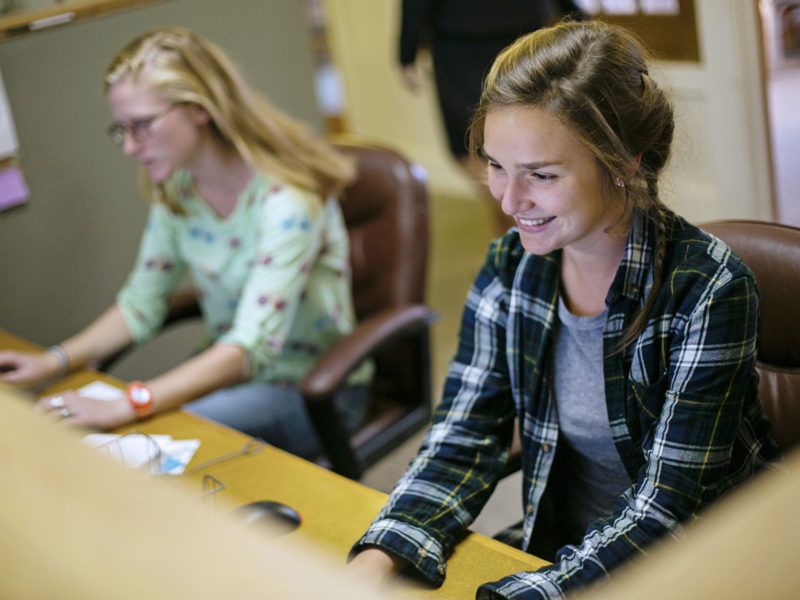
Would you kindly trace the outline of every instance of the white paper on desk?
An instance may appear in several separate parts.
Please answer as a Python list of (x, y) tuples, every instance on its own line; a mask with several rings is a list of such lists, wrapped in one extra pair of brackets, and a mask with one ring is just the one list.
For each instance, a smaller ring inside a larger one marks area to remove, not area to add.
[(164, 440), (160, 441), (156, 438), (164, 436), (146, 436), (142, 434), (117, 435), (113, 434), (89, 434), (83, 438), (88, 443), (124, 465), (134, 469), (142, 467), (156, 457)]
[(195, 439), (185, 440), (174, 440), (168, 435), (147, 435), (134, 433), (125, 435), (107, 434), (90, 434), (84, 437), (84, 441), (94, 447), (99, 449), (128, 467), (133, 468), (141, 468), (153, 460), (160, 450), (159, 474), (179, 475), (184, 471), (200, 444), (200, 440)]
[(124, 396), (125, 392), (121, 389), (99, 380), (97, 380), (80, 388), (76, 391), (79, 395), (99, 400), (114, 400)]
[(182, 474), (200, 444), (200, 440), (196, 439), (191, 439), (187, 440), (171, 440), (166, 448), (162, 448), (162, 457), (160, 469), (162, 474), (177, 475)]

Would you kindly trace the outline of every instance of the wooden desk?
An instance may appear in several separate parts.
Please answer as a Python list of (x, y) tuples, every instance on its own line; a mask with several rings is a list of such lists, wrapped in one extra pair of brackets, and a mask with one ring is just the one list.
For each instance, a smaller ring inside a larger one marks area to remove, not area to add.
[[(200, 494), (202, 475), (208, 474), (223, 482), (227, 488), (218, 493), (220, 510), (229, 510), (231, 506), (258, 500), (276, 500), (295, 508), (303, 518), (302, 526), (288, 535), (302, 536), (343, 564), (351, 546), (360, 536), (386, 500), (386, 495), (265, 444), (259, 452), (251, 455), (241, 455), (205, 468), (197, 473), (176, 478), (193, 494)], [(546, 565), (545, 561), (479, 534), (472, 533), (459, 545), (449, 560), (446, 580), (442, 588), (434, 589), (420, 582), (406, 582), (403, 598), (472, 598), (478, 585), (518, 571), (534, 570)], [(240, 450), (250, 438), (234, 430), (180, 411), (171, 411), (157, 416), (144, 422), (121, 428), (119, 433), (135, 430), (150, 434), (169, 434), (175, 439), (201, 439), (201, 444), (187, 470), (224, 455)], [(121, 387), (121, 383), (105, 374), (85, 370), (74, 373), (50, 388), (48, 392), (77, 388), (98, 379)], [(36, 350), (36, 346), (0, 330), (0, 349)]]

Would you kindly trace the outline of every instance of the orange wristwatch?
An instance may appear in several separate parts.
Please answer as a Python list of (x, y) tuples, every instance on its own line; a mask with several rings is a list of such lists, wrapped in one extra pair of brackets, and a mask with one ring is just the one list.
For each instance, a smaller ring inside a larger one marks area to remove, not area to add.
[(137, 414), (138, 418), (143, 419), (153, 414), (153, 396), (149, 387), (142, 382), (136, 381), (129, 384), (126, 391), (128, 399)]

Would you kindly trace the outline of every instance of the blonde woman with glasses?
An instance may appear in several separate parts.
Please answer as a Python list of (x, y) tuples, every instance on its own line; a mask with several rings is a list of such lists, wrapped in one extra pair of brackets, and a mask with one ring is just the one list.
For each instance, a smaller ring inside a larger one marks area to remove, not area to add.
[[(112, 307), (80, 333), (40, 354), (0, 352), (0, 364), (7, 372), (2, 379), (10, 384), (33, 384), (108, 357), (132, 342), (142, 342), (157, 334), (167, 314), (168, 300), (185, 273), (191, 277), (208, 329), (208, 348), (173, 369), (146, 382), (130, 383), (126, 396), (112, 402), (95, 400), (70, 392), (40, 399), (38, 406), (70, 424), (108, 429), (178, 406), (236, 428), (295, 453), (308, 456), (318, 448), (296, 386), (323, 350), (355, 326), (349, 280), (347, 235), (336, 196), (353, 177), (355, 166), (299, 123), (286, 116), (253, 91), (222, 50), (187, 29), (167, 27), (136, 38), (113, 59), (104, 76), (105, 91), (114, 120), (108, 136), (140, 164), (142, 188), (151, 205), (136, 264)], [(355, 426), (363, 409), (368, 372), (363, 369), (353, 375), (350, 387), (338, 400), (348, 423)]]

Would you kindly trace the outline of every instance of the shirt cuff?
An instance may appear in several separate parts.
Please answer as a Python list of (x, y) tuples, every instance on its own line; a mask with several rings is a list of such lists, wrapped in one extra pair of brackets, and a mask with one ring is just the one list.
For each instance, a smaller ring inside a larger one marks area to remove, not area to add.
[(555, 582), (538, 572), (521, 572), (504, 578), (496, 582), (484, 584), (477, 590), (476, 600), (494, 600), (498, 599), (515, 600), (563, 600), (565, 596), (563, 590)]
[(356, 553), (371, 546), (378, 547), (395, 556), (405, 559), (411, 567), (436, 586), (440, 586), (444, 581), (446, 570), (446, 562), (444, 558), (444, 550), (439, 542), (430, 536), (428, 531), (402, 522), (390, 519), (383, 519), (373, 523), (369, 529), (353, 547), (350, 554)]

